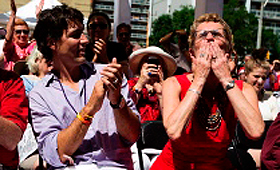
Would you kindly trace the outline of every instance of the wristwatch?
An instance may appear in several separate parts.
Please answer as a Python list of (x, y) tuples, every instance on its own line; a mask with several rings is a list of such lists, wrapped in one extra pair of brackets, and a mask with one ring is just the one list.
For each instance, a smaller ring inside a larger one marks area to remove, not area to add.
[(226, 92), (231, 89), (234, 88), (235, 84), (235, 81), (233, 80), (229, 82), (228, 83), (225, 88), (225, 90)]
[(117, 104), (112, 104), (110, 101), (110, 106), (114, 109), (122, 109), (125, 105), (125, 101), (122, 95), (120, 94), (119, 100), (118, 100)]

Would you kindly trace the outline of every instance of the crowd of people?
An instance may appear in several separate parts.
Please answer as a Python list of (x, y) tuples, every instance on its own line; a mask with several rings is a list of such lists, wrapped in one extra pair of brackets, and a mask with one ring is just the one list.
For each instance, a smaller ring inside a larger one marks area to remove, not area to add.
[[(140, 169), (136, 144), (141, 132), (141, 124), (150, 121), (161, 121), (169, 138), (160, 154), (143, 154), (145, 170), (151, 169), (178, 170), (184, 169), (215, 170), (244, 169), (250, 163), (245, 157), (253, 162), (252, 169), (278, 169), (280, 162), (279, 136), (280, 86), (280, 60), (269, 61), (266, 57), (269, 50), (264, 48), (256, 49), (244, 57), (243, 64), (238, 65), (236, 52), (234, 50), (233, 36), (230, 27), (217, 13), (206, 13), (196, 19), (189, 30), (175, 30), (162, 37), (159, 41), (164, 49), (155, 46), (143, 47), (130, 42), (131, 28), (129, 24), (121, 23), (116, 30), (118, 42), (111, 41), (111, 24), (107, 13), (92, 11), (85, 26), (83, 23), (84, 17), (80, 11), (64, 4), (50, 9), (42, 10), (43, 0), (36, 9), (37, 23), (31, 39), (31, 33), (25, 21), (16, 17), (17, 8), (14, 0), (10, 0), (11, 12), (6, 29), (0, 32), (4, 40), (1, 57), (0, 92), (1, 100), (0, 125), (0, 170), (73, 168), (90, 169)], [(247, 140), (257, 143), (261, 146), (256, 148), (253, 144), (245, 147), (236, 132), (239, 125)], [(84, 33), (86, 27), (87, 37)]]

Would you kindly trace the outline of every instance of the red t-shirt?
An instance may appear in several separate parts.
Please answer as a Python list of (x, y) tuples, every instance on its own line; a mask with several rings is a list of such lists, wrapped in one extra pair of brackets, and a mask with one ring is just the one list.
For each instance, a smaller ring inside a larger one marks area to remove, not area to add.
[[(5, 118), (13, 122), (20, 127), (21, 130), (24, 131), (26, 127), (27, 123), (28, 109), (28, 101), (25, 94), (25, 89), (23, 83), (23, 82), (17, 74), (13, 72), (0, 69), (0, 116)], [(18, 152), (17, 151), (17, 147), (14, 151), (9, 151), (0, 145), (0, 163), (6, 166), (17, 166), (19, 162)]]
[[(231, 168), (231, 163), (226, 157), (227, 150), (230, 143), (234, 135), (237, 119), (232, 106), (228, 100), (225, 93), (221, 87), (220, 91), (217, 90), (217, 94), (218, 92), (224, 93), (223, 101), (224, 107), (221, 111), (222, 116), (220, 126), (215, 130), (210, 131), (201, 125), (200, 121), (201, 117), (198, 116), (198, 109), (200, 108), (195, 108), (193, 115), (189, 123), (186, 127), (184, 132), (180, 138), (175, 141), (170, 139), (167, 143), (161, 154), (157, 159), (153, 165), (151, 169), (152, 170), (162, 169), (167, 170), (174, 170), (172, 169), (181, 170), (197, 169), (202, 170), (227, 170)], [(180, 98), (183, 99), (191, 84), (191, 83), (185, 74), (176, 76), (178, 81), (181, 86), (181, 94)], [(235, 81), (241, 90), (242, 88), (242, 81)]]
[(133, 100), (136, 104), (137, 108), (140, 113), (141, 117), (141, 123), (145, 123), (143, 122), (148, 121), (162, 120), (159, 104), (159, 102), (158, 98), (156, 94), (152, 95), (151, 96), (146, 88), (143, 88), (140, 94), (140, 96), (138, 100), (138, 102), (136, 102), (136, 95), (134, 91), (132, 90), (138, 80), (138, 78), (131, 78), (128, 82), (129, 85), (130, 95)]

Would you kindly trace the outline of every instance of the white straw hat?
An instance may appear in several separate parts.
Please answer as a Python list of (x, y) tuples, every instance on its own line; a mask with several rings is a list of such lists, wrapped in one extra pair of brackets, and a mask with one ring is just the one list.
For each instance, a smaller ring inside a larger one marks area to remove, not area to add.
[(155, 55), (162, 58), (166, 66), (167, 67), (163, 69), (167, 69), (167, 76), (172, 76), (176, 70), (177, 69), (177, 65), (173, 57), (167, 53), (162, 50), (161, 48), (153, 46), (152, 46), (145, 48), (134, 51), (129, 57), (130, 70), (131, 69), (133, 73), (134, 74), (138, 74), (139, 70), (139, 65), (144, 57), (148, 55)]

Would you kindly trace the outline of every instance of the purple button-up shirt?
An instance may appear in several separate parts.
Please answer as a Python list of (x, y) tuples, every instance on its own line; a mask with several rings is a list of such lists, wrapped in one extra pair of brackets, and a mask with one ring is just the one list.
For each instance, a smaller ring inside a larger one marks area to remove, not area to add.
[[(79, 93), (62, 84), (54, 74), (49, 74), (38, 83), (30, 93), (29, 97), (33, 128), (38, 144), (39, 153), (52, 167), (60, 167), (67, 166), (61, 162), (57, 150), (57, 137), (60, 131), (61, 131), (69, 126), (77, 116), (76, 112), (80, 112), (88, 101), (92, 93), (95, 83), (101, 78), (100, 71), (107, 65), (101, 64), (90, 64), (81, 66), (85, 78), (79, 81)], [(106, 95), (101, 108), (95, 115), (82, 143), (75, 153), (71, 157), (73, 158), (76, 165), (94, 163), (100, 166), (110, 166), (123, 167), (131, 170), (133, 166), (132, 164), (130, 148), (131, 144), (127, 141), (118, 133), (113, 110)], [(128, 107), (139, 117), (139, 114), (132, 100), (129, 96), (127, 80), (124, 77), (122, 84), (121, 92), (125, 99)]]

